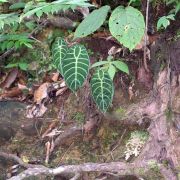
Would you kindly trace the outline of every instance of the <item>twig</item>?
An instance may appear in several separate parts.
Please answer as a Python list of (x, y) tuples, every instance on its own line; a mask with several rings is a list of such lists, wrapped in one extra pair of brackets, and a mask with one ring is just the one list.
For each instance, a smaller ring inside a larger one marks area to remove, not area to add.
[(144, 44), (144, 60), (143, 58), (144, 62), (144, 67), (147, 72), (149, 72), (149, 70), (147, 64), (146, 54), (147, 50), (146, 52), (147, 48), (147, 35), (148, 23), (149, 9), (149, 0), (147, 0), (146, 11), (146, 24), (145, 29)]
[(2, 157), (6, 159), (11, 160), (17, 163), (23, 167), (27, 168), (31, 168), (35, 166), (30, 164), (29, 164), (22, 161), (21, 158), (20, 158), (17, 156), (13, 154), (6, 153), (2, 152), (0, 152), (0, 157)]

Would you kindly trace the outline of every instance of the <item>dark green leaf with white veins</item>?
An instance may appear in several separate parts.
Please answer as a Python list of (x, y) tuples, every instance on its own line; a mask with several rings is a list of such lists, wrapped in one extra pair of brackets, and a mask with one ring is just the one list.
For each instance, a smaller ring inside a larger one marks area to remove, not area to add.
[(86, 48), (82, 45), (74, 45), (69, 49), (65, 58), (64, 60), (63, 58), (62, 69), (64, 78), (67, 85), (73, 92), (77, 91), (77, 89), (81, 87), (83, 84), (87, 76), (89, 70), (89, 66), (90, 62), (89, 61), (89, 57)]
[(62, 75), (63, 75), (62, 70), (62, 61), (65, 57), (67, 53), (68, 49), (68, 47), (66, 43), (63, 38), (57, 38), (54, 43), (53, 42), (52, 48), (53, 62), (54, 64), (61, 74)]
[(75, 32), (74, 37), (77, 38), (88, 36), (88, 35), (93, 33), (94, 32), (103, 24), (105, 20), (109, 10), (110, 10), (110, 6), (104, 6), (100, 8), (96, 10), (95, 10), (86, 17), (80, 24), (77, 28)]
[(90, 83), (91, 85), (91, 89), (93, 98), (99, 108), (102, 112), (106, 112), (108, 108), (112, 102), (113, 97), (114, 93), (114, 87), (113, 82), (109, 75), (107, 71), (104, 71), (100, 69), (96, 71), (92, 78)]
[(144, 18), (141, 12), (138, 10), (130, 6), (129, 6), (125, 8), (123, 6), (119, 6), (113, 11), (109, 20), (109, 26), (111, 34), (121, 43), (126, 47), (130, 49), (130, 51), (136, 47), (136, 46), (141, 40), (144, 34), (145, 29), (145, 25)]

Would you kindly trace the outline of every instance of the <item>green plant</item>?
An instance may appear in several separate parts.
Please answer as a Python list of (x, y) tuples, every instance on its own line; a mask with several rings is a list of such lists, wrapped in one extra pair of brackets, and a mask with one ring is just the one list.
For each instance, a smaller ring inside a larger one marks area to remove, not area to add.
[[(141, 40), (144, 34), (145, 26), (145, 24), (143, 16), (140, 11), (130, 6), (126, 7), (122, 6), (118, 6), (112, 13), (109, 20), (109, 29), (111, 33), (118, 41), (131, 50), (135, 48), (136, 46)], [(104, 22), (108, 12), (110, 8), (109, 6), (104, 6), (99, 9), (94, 11), (87, 16), (80, 24), (77, 28), (75, 32), (75, 38), (84, 37), (96, 31), (103, 23)], [(95, 18), (98, 21), (94, 21)]]
[(25, 46), (29, 48), (33, 48), (32, 45), (32, 43), (35, 41), (31, 39), (30, 40), (27, 34), (23, 33), (24, 34), (1, 34), (0, 37), (0, 50), (5, 51), (3, 50), (7, 50), (13, 48), (18, 49), (23, 46)]
[(39, 18), (44, 14), (50, 14), (57, 13), (59, 11), (64, 11), (70, 9), (74, 10), (77, 6), (84, 7), (88, 7), (93, 6), (86, 1), (88, 0), (57, 0), (49, 3), (47, 2), (38, 2), (38, 3), (34, 1), (29, 1), (31, 2), (26, 3), (24, 10), (24, 14), (21, 15), (20, 20), (21, 20), (26, 17), (33, 16), (31, 15), (35, 15)]
[(102, 66), (101, 69), (106, 69), (108, 73), (112, 80), (113, 80), (114, 77), (116, 72), (117, 72), (117, 70), (124, 72), (128, 74), (129, 74), (129, 70), (127, 64), (122, 61), (118, 60), (111, 61), (113, 60), (113, 57), (112, 56), (108, 56), (107, 60), (106, 61), (102, 61), (94, 63), (91, 67), (92, 68), (99, 66)]
[(160, 30), (162, 28), (166, 29), (170, 24), (170, 20), (175, 20), (174, 16), (176, 15), (173, 14), (169, 14), (171, 15), (161, 17), (158, 21), (157, 24), (157, 30)]
[(174, 13), (177, 14), (180, 10), (180, 1), (178, 0), (165, 0), (166, 4), (166, 5), (171, 6), (169, 5), (173, 6), (173, 8), (170, 12), (170, 13)]
[(95, 10), (88, 16), (82, 21), (76, 30), (74, 34), (74, 38), (79, 38), (87, 36), (91, 34), (98, 29), (102, 25), (106, 18), (109, 10), (110, 10), (110, 7), (108, 6), (104, 6), (102, 7), (97, 10)]
[(112, 35), (121, 43), (126, 47), (130, 49), (131, 52), (141, 40), (144, 35), (145, 25), (144, 18), (140, 11), (130, 6), (126, 7), (120, 6), (116, 8), (112, 13), (109, 20), (109, 28)]
[(180, 10), (180, 1), (178, 0), (164, 0), (166, 4), (166, 5), (174, 7), (173, 8), (169, 13), (169, 15), (161, 17), (159, 19), (157, 23), (157, 30), (159, 30), (163, 28), (166, 29), (170, 24), (170, 20), (175, 20), (176, 13), (177, 14)]
[[(73, 92), (76, 92), (83, 84), (88, 74), (89, 70), (89, 64), (90, 66), (89, 57), (86, 48), (82, 45), (78, 44), (68, 47), (63, 38), (57, 38), (52, 46), (53, 62), (56, 67), (64, 78), (67, 85)], [(101, 111), (105, 112), (108, 108), (112, 101), (112, 98), (114, 93), (114, 89), (113, 82), (108, 73), (106, 70), (98, 69), (94, 74), (92, 78), (90, 83), (91, 85), (91, 90), (93, 98)]]
[(19, 61), (21, 62), (14, 63), (10, 63), (6, 66), (4, 67), (7, 68), (11, 68), (16, 67), (22, 70), (27, 71), (28, 67), (28, 64), (27, 63), (22, 61), (23, 62)]
[(8, 26), (13, 25), (19, 22), (19, 14), (15, 13), (10, 13), (8, 14), (0, 14), (0, 30), (2, 30), (3, 29), (5, 25), (10, 25)]

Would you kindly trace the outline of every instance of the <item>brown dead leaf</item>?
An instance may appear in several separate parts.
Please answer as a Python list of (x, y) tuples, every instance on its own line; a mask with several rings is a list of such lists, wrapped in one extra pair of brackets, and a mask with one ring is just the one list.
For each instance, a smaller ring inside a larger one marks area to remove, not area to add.
[(122, 48), (118, 48), (114, 46), (112, 46), (108, 52), (108, 55), (112, 55), (112, 56), (122, 51)]
[(68, 88), (66, 87), (64, 87), (60, 89), (56, 92), (56, 96), (62, 95)]
[(0, 87), (4, 89), (7, 88), (9, 88), (16, 79), (18, 74), (18, 69), (17, 68), (13, 68), (8, 74), (3, 82), (1, 83)]
[(21, 95), (22, 95), (22, 90), (17, 87), (15, 87), (13, 88), (11, 90), (3, 92), (5, 93), (0, 94), (0, 97), (3, 98), (8, 98), (17, 97)]
[(56, 127), (57, 123), (57, 121), (53, 121), (48, 127), (46, 131), (43, 133), (42, 138), (46, 137), (46, 136), (52, 129)]
[(50, 87), (50, 83), (43, 83), (34, 93), (34, 102), (37, 104), (41, 104), (42, 100), (48, 97), (48, 88)]
[(52, 78), (51, 78), (53, 82), (57, 82), (59, 77), (59, 72), (55, 72), (57, 73), (53, 73)]
[(42, 117), (47, 110), (47, 107), (44, 106), (44, 104), (39, 104), (35, 105), (33, 107), (29, 107), (27, 110), (26, 115), (27, 118)]

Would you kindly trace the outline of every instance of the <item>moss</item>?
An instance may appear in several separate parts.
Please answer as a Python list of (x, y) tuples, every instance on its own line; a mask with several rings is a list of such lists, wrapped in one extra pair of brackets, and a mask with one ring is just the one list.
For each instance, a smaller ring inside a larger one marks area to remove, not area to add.
[(82, 124), (85, 122), (85, 114), (82, 112), (77, 112), (72, 115), (72, 119), (76, 121), (77, 123), (81, 125)]
[(149, 168), (155, 172), (159, 172), (160, 170), (158, 165), (156, 161), (154, 161), (152, 160), (148, 162)]
[(120, 120), (125, 118), (126, 114), (126, 109), (125, 109), (121, 107), (117, 108), (114, 112), (115, 116), (118, 116), (118, 120), (119, 118)]

